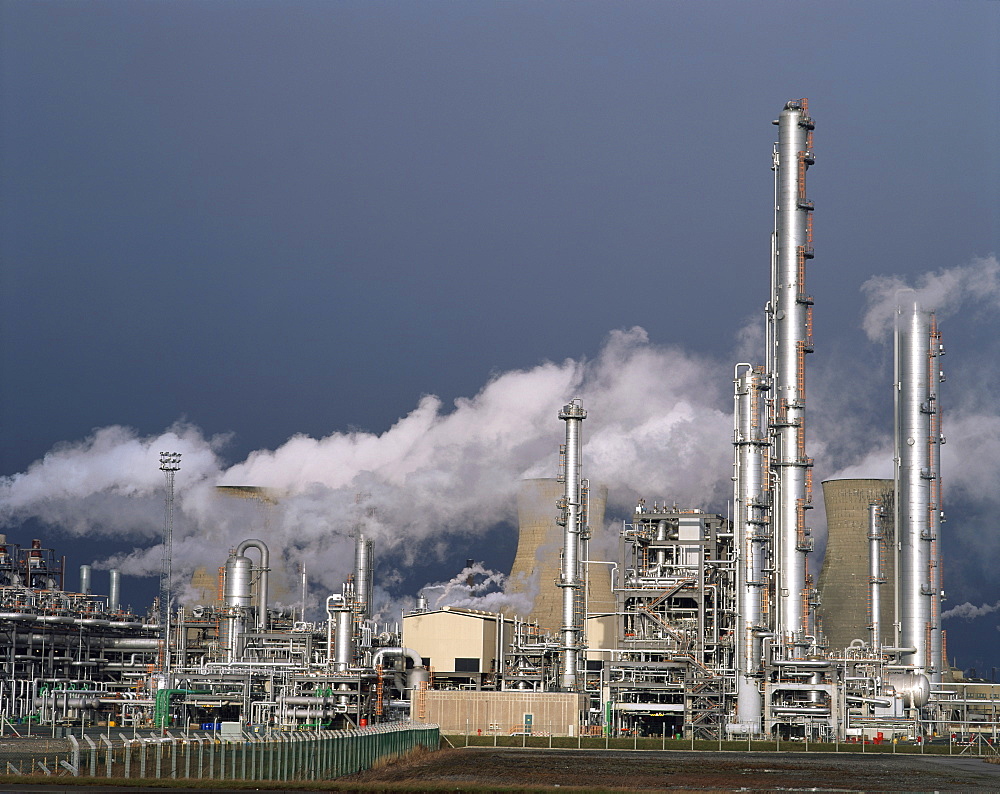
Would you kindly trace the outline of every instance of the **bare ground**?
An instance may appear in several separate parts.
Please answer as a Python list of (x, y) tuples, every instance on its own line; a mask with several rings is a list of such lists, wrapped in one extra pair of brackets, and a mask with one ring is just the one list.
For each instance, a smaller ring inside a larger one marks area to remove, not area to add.
[(494, 748), (466, 748), (421, 755), (338, 781), (338, 788), (356, 786), (362, 791), (370, 786), (400, 791), (526, 791), (559, 789), (563, 791), (841, 791), (1000, 791), (1000, 766), (988, 764), (977, 758), (903, 755), (859, 755), (655, 751), (551, 750)]

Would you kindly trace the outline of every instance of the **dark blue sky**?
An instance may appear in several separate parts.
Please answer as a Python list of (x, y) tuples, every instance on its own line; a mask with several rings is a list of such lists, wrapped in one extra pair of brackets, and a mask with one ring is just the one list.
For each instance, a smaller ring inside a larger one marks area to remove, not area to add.
[[(421, 2), (17, 2), (0, 0), (0, 475), (16, 475), (61, 442), (79, 442), (97, 428), (121, 424), (154, 438), (181, 417), (208, 435), (233, 434), (217, 451), (223, 468), (300, 433), (317, 438), (354, 429), (382, 434), (431, 393), (445, 402), (474, 397), (493, 376), (550, 361), (599, 359), (610, 331), (641, 325), (653, 347), (676, 346), (703, 366), (705, 396), (724, 405), (739, 334), (766, 301), (771, 218), (770, 123), (788, 98), (808, 97), (818, 128), (809, 192), (816, 205), (816, 258), (808, 279), (816, 304), (815, 404), (828, 406), (826, 459), (817, 456), (818, 478), (858, 462), (866, 440), (888, 431), (888, 348), (864, 337), (862, 283), (881, 273), (918, 285), (922, 273), (965, 268), (997, 251), (1000, 168), (1000, 4), (978, 0), (947, 2)], [(997, 300), (969, 289), (941, 322), (949, 345), (947, 399), (974, 426), (979, 416), (995, 419)], [(988, 572), (963, 561), (984, 551), (955, 538), (948, 559), (957, 568), (952, 601), (1000, 602), (1000, 588), (979, 587)], [(996, 530), (988, 502), (967, 508), (974, 537)], [(847, 421), (853, 444), (841, 444), (834, 421)], [(659, 496), (671, 498), (674, 484), (665, 476)]]

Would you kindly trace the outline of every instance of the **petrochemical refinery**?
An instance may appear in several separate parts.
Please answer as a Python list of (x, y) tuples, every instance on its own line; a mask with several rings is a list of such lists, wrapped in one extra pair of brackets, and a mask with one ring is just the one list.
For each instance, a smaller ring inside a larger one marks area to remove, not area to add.
[[(763, 360), (734, 365), (732, 516), (674, 504), (668, 492), (639, 502), (621, 523), (614, 559), (592, 559), (591, 534), (604, 526), (606, 490), (587, 479), (582, 452), (587, 412), (580, 398), (553, 408), (553, 447), (563, 436), (557, 478), (524, 481), (519, 507), (520, 541), (508, 591), (533, 594), (529, 614), (429, 607), (425, 598), (397, 624), (378, 624), (371, 613), (376, 547), (362, 522), (356, 525), (353, 573), (338, 592), (325, 597), (325, 616), (316, 622), (270, 603), (268, 539), (248, 538), (229, 552), (220, 549), (218, 582), (201, 604), (172, 605), (169, 542), (172, 457), (163, 458), (168, 480), (166, 551), (158, 603), (141, 615), (123, 608), (119, 573), (111, 570), (106, 595), (95, 595), (90, 566), (81, 566), (78, 591), (70, 589), (64, 561), (37, 539), (23, 546), (0, 537), (0, 697), (3, 721), (44, 726), (111, 725), (139, 729), (232, 722), (278, 729), (341, 728), (409, 718), (464, 732), (835, 739), (923, 737), (996, 731), (996, 693), (989, 686), (956, 681), (948, 667), (941, 613), (941, 428), (938, 392), (944, 350), (933, 314), (912, 300), (899, 300), (895, 339), (895, 479), (826, 482), (831, 528), (824, 571), (817, 584), (808, 564), (813, 543), (808, 517), (813, 500), (812, 461), (807, 450), (806, 361), (813, 348), (812, 307), (805, 279), (814, 254), (807, 174), (814, 162), (813, 123), (806, 100), (792, 100), (780, 112), (774, 153), (774, 224)], [(853, 586), (837, 576), (853, 564)]]

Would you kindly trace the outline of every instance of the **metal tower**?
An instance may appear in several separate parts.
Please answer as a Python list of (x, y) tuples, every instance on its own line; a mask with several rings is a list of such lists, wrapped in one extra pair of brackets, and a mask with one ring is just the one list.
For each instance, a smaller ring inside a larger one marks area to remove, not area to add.
[(174, 502), (174, 475), (180, 468), (181, 453), (171, 452), (160, 452), (160, 470), (164, 472), (166, 477), (165, 517), (163, 539), (163, 553), (161, 565), (159, 595), (159, 610), (160, 632), (166, 648), (169, 644), (169, 629), (172, 559), (173, 512)]

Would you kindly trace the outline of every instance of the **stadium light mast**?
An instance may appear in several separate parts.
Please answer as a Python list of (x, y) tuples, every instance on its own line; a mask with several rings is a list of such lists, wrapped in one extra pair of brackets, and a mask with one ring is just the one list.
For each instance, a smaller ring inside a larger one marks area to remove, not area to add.
[(165, 516), (163, 538), (163, 553), (161, 565), (159, 595), (159, 609), (160, 631), (164, 646), (163, 664), (165, 672), (169, 667), (169, 636), (170, 602), (172, 567), (172, 545), (174, 494), (174, 480), (176, 472), (180, 469), (181, 452), (160, 452), (160, 469), (166, 477)]

